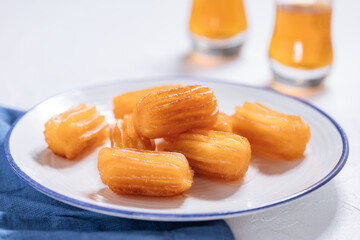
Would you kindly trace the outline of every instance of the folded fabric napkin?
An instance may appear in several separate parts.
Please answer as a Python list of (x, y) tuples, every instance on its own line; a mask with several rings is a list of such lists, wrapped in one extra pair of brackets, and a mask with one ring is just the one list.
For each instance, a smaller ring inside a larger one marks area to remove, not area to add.
[(91, 212), (70, 206), (48, 197), (37, 191), (28, 185), (13, 172), (5, 156), (3, 145), (4, 139), (11, 125), (24, 112), (0, 107), (0, 239), (35, 239), (39, 240), (44, 239), (104, 239), (108, 240), (115, 239), (221, 239), (234, 239), (232, 232), (223, 220), (215, 221), (193, 222), (158, 222), (134, 220), (114, 217)]

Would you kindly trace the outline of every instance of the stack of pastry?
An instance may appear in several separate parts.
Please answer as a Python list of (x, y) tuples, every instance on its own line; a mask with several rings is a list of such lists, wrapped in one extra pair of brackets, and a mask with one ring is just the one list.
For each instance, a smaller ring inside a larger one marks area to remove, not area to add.
[[(269, 158), (278, 158), (288, 160), (296, 159), (304, 153), (306, 145), (310, 137), (310, 130), (307, 124), (302, 121), (300, 117), (288, 115), (276, 112), (258, 104), (245, 103), (242, 107), (236, 107), (236, 113), (231, 117), (223, 113), (219, 112), (216, 98), (213, 91), (207, 87), (199, 85), (184, 86), (178, 85), (166, 85), (153, 88), (130, 92), (114, 97), (114, 114), (117, 119), (116, 123), (108, 129), (110, 133), (111, 147), (102, 148), (98, 155), (98, 168), (101, 179), (111, 190), (119, 194), (133, 194), (153, 196), (171, 196), (183, 193), (193, 185), (193, 173), (227, 181), (235, 181), (243, 178), (249, 167), (251, 156), (251, 150)], [(50, 148), (56, 153), (69, 158), (74, 158), (87, 148), (98, 145), (107, 138), (106, 122), (93, 106), (79, 105), (66, 112), (52, 118), (46, 123), (44, 134)]]

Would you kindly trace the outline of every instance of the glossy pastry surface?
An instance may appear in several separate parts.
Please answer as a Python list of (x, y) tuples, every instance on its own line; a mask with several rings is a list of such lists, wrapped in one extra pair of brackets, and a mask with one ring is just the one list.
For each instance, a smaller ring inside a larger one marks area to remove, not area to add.
[(128, 114), (132, 113), (138, 101), (143, 97), (148, 94), (170, 89), (175, 88), (181, 87), (183, 85), (178, 84), (176, 85), (165, 85), (134, 91), (128, 92), (117, 96), (113, 98), (113, 105), (114, 109), (113, 110), (115, 117), (115, 118), (119, 119), (123, 118), (126, 114)]
[(140, 100), (135, 108), (134, 119), (135, 127), (140, 134), (149, 138), (166, 138), (175, 136), (181, 133), (194, 128), (205, 128), (211, 126), (216, 122), (218, 113), (217, 101), (213, 91), (207, 87), (199, 85), (193, 85), (164, 91), (147, 95)]
[(252, 149), (254, 152), (269, 158), (289, 160), (296, 159), (303, 155), (307, 144), (311, 136), (310, 129), (307, 123), (303, 122), (300, 116), (289, 115), (272, 110), (258, 103), (254, 103), (254, 104), (246, 102), (242, 107), (235, 107), (236, 112), (232, 117), (233, 131), (236, 133), (248, 138), (251, 144)]
[(188, 160), (192, 168), (197, 173), (209, 176), (226, 180), (237, 180), (243, 177), (248, 169), (251, 157), (251, 150), (250, 145), (247, 139), (232, 133), (202, 129), (198, 129), (185, 133), (181, 134), (177, 137), (172, 145), (172, 151), (183, 153)]
[(132, 114), (126, 114), (123, 119), (117, 120), (115, 124), (110, 128), (110, 138), (112, 147), (129, 148), (133, 148), (147, 150), (155, 150), (155, 144), (153, 139), (150, 139), (140, 135), (135, 129), (134, 127)]
[(228, 132), (232, 132), (232, 126), (231, 117), (224, 113), (220, 112), (219, 111), (216, 122), (211, 126), (207, 128), (211, 130), (212, 130)]
[(183, 193), (191, 187), (193, 182), (193, 173), (184, 155), (177, 153), (130, 149), (112, 148), (103, 148), (98, 155), (98, 168), (102, 182), (110, 188), (113, 192), (120, 194), (130, 194), (152, 196), (173, 196)]
[(95, 106), (89, 106), (85, 104), (81, 104), (73, 107), (67, 111), (53, 117), (48, 121), (46, 122), (45, 127), (44, 135), (49, 148), (55, 153), (70, 159), (77, 157), (82, 152), (95, 146), (103, 144), (106, 140), (108, 136), (108, 124), (103, 116), (96, 110)]

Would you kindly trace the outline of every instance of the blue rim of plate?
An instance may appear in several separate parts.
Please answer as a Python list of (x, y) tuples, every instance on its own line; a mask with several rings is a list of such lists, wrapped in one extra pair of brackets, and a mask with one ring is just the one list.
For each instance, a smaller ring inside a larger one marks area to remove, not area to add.
[[(4, 143), (5, 156), (15, 173), (31, 186), (40, 192), (50, 197), (73, 206), (96, 212), (114, 216), (136, 219), (163, 221), (191, 221), (212, 220), (224, 218), (229, 218), (262, 210), (277, 206), (289, 202), (305, 195), (319, 188), (328, 182), (338, 174), (346, 163), (349, 153), (349, 146), (347, 136), (339, 124), (327, 114), (318, 108), (304, 100), (275, 91), (268, 87), (262, 87), (254, 86), (228, 81), (204, 77), (197, 77), (185, 75), (177, 75), (175, 76), (157, 77), (134, 79), (128, 79), (113, 81), (103, 84), (90, 86), (83, 88), (76, 89), (55, 95), (37, 104), (15, 121), (12, 125), (6, 136)], [(298, 101), (312, 108), (324, 116), (334, 125), (341, 137), (343, 146), (342, 154), (337, 164), (324, 178), (303, 190), (278, 201), (273, 202), (267, 205), (249, 209), (233, 211), (205, 213), (185, 214), (167, 214), (140, 212), (115, 209), (96, 205), (77, 200), (58, 193), (42, 185), (34, 180), (24, 172), (21, 169), (15, 162), (11, 154), (9, 143), (12, 131), (20, 120), (27, 114), (39, 105), (51, 98), (64, 94), (97, 87), (111, 85), (116, 83), (137, 82), (145, 82), (153, 80), (160, 81), (173, 81), (179, 79), (185, 81), (192, 81), (196, 80), (216, 83), (221, 83), (272, 92)]]

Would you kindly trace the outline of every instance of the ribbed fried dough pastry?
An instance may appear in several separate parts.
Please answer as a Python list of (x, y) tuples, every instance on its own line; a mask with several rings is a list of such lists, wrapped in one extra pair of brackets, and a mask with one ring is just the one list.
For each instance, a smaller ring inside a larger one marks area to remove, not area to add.
[[(212, 125), (204, 129), (228, 132), (232, 132), (232, 128), (231, 117), (225, 114), (226, 113), (219, 112), (217, 116), (216, 122)], [(171, 137), (173, 138), (167, 138), (163, 139), (157, 143), (156, 150), (167, 151), (169, 150), (171, 145), (176, 137), (176, 136)]]
[(148, 94), (170, 89), (175, 88), (181, 87), (183, 85), (178, 84), (176, 85), (164, 85), (146, 89), (128, 92), (120, 95), (113, 98), (113, 107), (114, 107), (113, 111), (115, 116), (115, 118), (120, 119), (124, 117), (124, 115), (132, 113), (138, 101), (143, 97)]
[(212, 90), (204, 86), (198, 85), (191, 85), (193, 86), (179, 87), (181, 88), (167, 90), (151, 94), (145, 96), (138, 102), (134, 112), (134, 121), (136, 129), (140, 134), (149, 138), (165, 138), (174, 136), (193, 128), (205, 128), (213, 125), (216, 121), (218, 113), (217, 100)]
[(306, 145), (309, 140), (311, 135), (309, 126), (298, 116), (288, 115), (274, 111), (258, 103), (252, 104), (247, 102), (241, 107), (235, 107), (236, 112), (232, 117), (233, 128), (234, 132), (239, 134), (248, 138), (251, 144), (252, 149), (254, 152), (269, 158), (289, 160), (295, 159), (301, 157), (306, 149)]
[(215, 123), (215, 124), (207, 128), (208, 129), (212, 130), (228, 132), (232, 132), (232, 125), (230, 116), (226, 115), (225, 113), (219, 112), (218, 117), (217, 115), (217, 119)]
[(95, 146), (103, 144), (106, 140), (108, 136), (108, 129), (107, 131), (108, 124), (103, 116), (99, 114), (94, 106), (88, 106), (85, 104), (81, 104), (73, 107), (67, 111), (51, 118), (45, 125), (45, 129), (44, 133), (46, 142), (48, 143), (48, 147), (55, 153), (69, 159), (73, 159), (85, 150)]
[(175, 138), (166, 138), (164, 139), (157, 139), (156, 142), (156, 151), (171, 151), (171, 147)]
[[(219, 112), (217, 116), (217, 118), (216, 122), (212, 125), (204, 129), (219, 131), (228, 132), (232, 132), (232, 128), (231, 117), (225, 114), (226, 113)], [(173, 143), (176, 138), (176, 136), (175, 136), (171, 138), (167, 138), (163, 139), (157, 143), (156, 150), (167, 151), (171, 150), (170, 149), (171, 144)]]
[(147, 150), (155, 150), (155, 145), (154, 140), (145, 137), (138, 134), (134, 127), (132, 114), (126, 114), (123, 119), (119, 119), (110, 129), (110, 133), (111, 147), (129, 148), (133, 148)]
[(175, 140), (172, 146), (172, 150), (184, 154), (188, 160), (190, 165), (196, 174), (201, 174), (226, 180), (237, 180), (244, 176), (249, 166), (251, 155), (251, 150), (250, 145), (247, 139), (232, 133), (211, 130), (197, 129), (179, 135)]
[(179, 153), (163, 152), (159, 152), (144, 150), (113, 148), (103, 148), (98, 155), (98, 168), (102, 182), (110, 188), (113, 192), (120, 194), (129, 194), (153, 196), (171, 196), (180, 194), (191, 188), (193, 181), (193, 173), (184, 155)]

